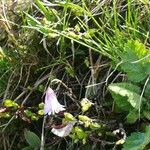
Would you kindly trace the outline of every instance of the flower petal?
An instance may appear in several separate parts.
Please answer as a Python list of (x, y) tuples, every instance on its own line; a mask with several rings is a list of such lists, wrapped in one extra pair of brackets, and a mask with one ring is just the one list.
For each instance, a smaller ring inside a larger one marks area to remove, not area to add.
[(60, 137), (65, 137), (69, 135), (73, 127), (76, 122), (75, 121), (73, 122), (68, 122), (66, 126), (62, 128), (56, 129), (57, 128), (52, 128), (51, 132), (56, 135)]

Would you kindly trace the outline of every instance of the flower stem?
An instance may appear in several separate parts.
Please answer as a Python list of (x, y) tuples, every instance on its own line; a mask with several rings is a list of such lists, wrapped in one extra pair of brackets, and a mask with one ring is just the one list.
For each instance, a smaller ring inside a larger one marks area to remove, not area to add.
[(43, 121), (42, 128), (41, 141), (40, 150), (44, 150), (44, 143), (45, 145), (44, 136), (44, 131), (46, 119), (47, 116), (44, 116)]

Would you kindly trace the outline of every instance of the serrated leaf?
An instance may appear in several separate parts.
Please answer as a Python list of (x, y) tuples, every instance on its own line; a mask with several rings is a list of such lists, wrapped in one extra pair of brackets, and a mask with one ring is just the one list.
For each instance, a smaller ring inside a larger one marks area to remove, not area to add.
[(138, 72), (128, 72), (127, 75), (129, 80), (135, 82), (139, 82), (144, 80), (147, 76), (147, 74), (144, 74), (146, 73), (142, 70)]
[(148, 126), (146, 127), (146, 131), (145, 133), (137, 132), (132, 133), (127, 139), (124, 145), (122, 150), (144, 150), (144, 149), (150, 142), (150, 126)]
[[(140, 59), (144, 57), (149, 54), (150, 54), (150, 52), (146, 49), (145, 45), (137, 40), (133, 41), (134, 40), (129, 40), (125, 46), (125, 50), (129, 53), (130, 51), (135, 57), (136, 59), (136, 57)], [(142, 62), (149, 60), (149, 58), (142, 60)]]
[(32, 148), (36, 148), (37, 147), (40, 145), (40, 140), (38, 136), (34, 133), (30, 131), (25, 130), (24, 134), (25, 136), (25, 138), (27, 142)]
[[(108, 88), (112, 93), (117, 94), (113, 96), (114, 99), (119, 100), (117, 97), (119, 94), (121, 97), (125, 97), (126, 99), (130, 104), (133, 108), (138, 109), (139, 109), (141, 104), (140, 102), (140, 98), (143, 102), (144, 100), (145, 102), (145, 98), (144, 98), (141, 99), (140, 96), (138, 93), (140, 92), (140, 91), (139, 87), (136, 86), (132, 84), (128, 83), (112, 83), (114, 84), (110, 84), (108, 87)], [(123, 101), (121, 102), (126, 104), (125, 100)]]
[(146, 49), (144, 44), (139, 42), (140, 41), (134, 40), (136, 41), (130, 40), (124, 46), (124, 50), (122, 54), (121, 55), (121, 60), (124, 62), (120, 65), (122, 70), (126, 73), (127, 73), (128, 79), (135, 82), (139, 82), (145, 79), (150, 72), (149, 66), (150, 64), (150, 51)]

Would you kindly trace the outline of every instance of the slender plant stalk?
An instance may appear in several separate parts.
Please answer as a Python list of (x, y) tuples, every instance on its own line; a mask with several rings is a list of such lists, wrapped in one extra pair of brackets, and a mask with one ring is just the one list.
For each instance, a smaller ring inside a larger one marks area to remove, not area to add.
[(44, 131), (46, 119), (47, 116), (44, 116), (43, 121), (42, 129), (41, 140), (40, 150), (44, 150), (44, 146), (45, 142), (44, 137)]

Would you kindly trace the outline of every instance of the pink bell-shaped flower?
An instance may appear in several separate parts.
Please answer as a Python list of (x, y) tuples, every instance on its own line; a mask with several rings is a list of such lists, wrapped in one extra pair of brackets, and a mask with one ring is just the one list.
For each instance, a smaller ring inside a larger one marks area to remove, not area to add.
[(53, 90), (49, 87), (48, 88), (46, 92), (45, 99), (44, 112), (45, 116), (46, 114), (50, 115), (53, 114), (61, 112), (59, 111), (63, 111), (66, 109), (64, 107), (66, 106), (61, 105), (58, 101), (56, 95)]

